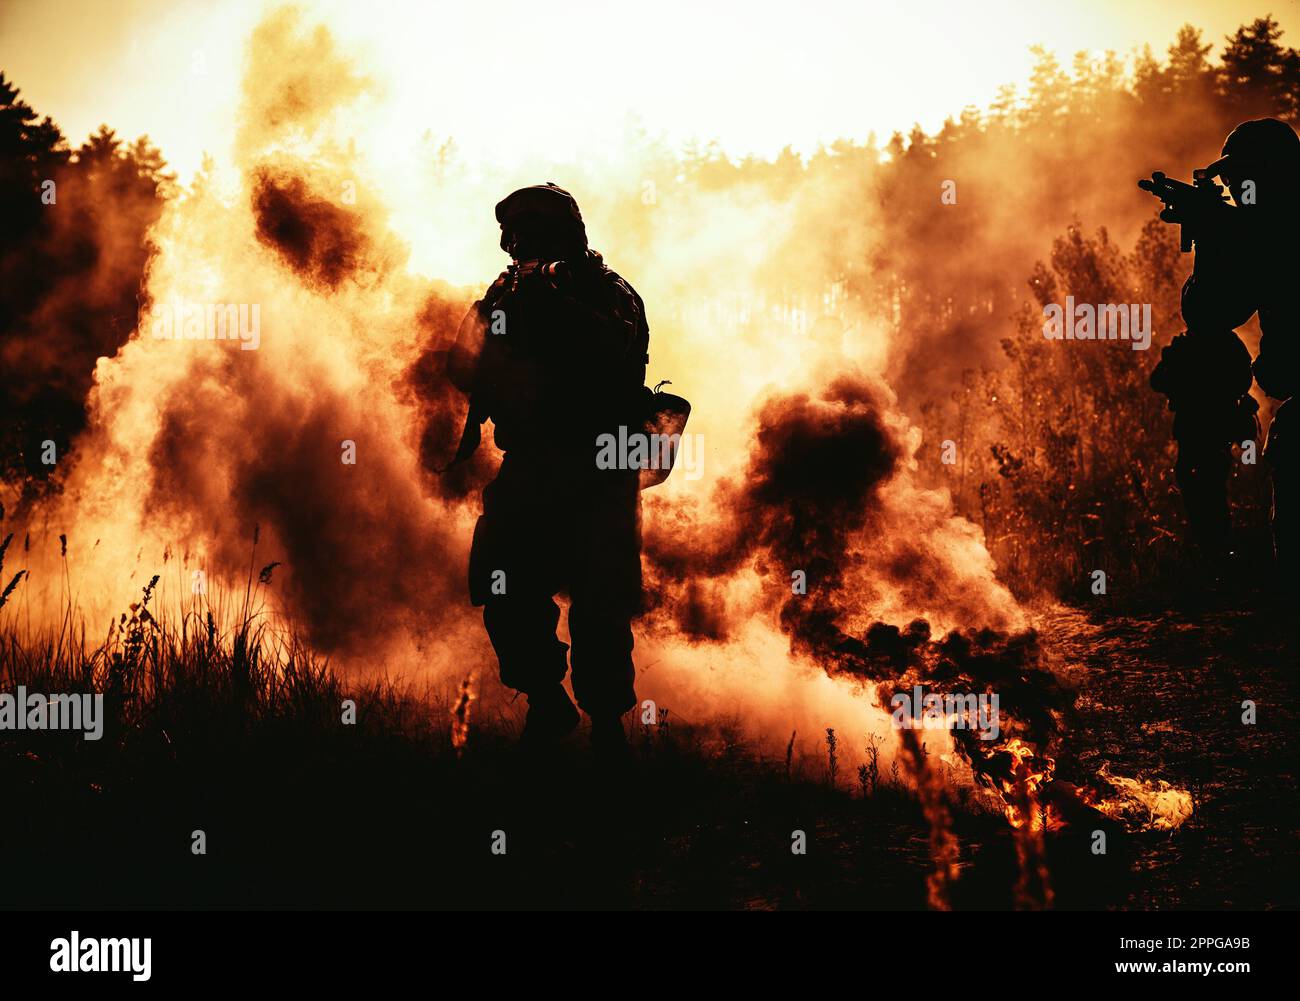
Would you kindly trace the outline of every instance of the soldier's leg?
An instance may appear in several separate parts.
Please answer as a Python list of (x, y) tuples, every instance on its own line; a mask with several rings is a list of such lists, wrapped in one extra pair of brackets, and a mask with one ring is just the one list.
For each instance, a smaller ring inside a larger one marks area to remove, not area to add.
[(641, 591), (639, 500), (635, 479), (622, 478), (603, 483), (590, 506), (586, 510), (577, 534), (569, 591), (572, 602), (569, 613), (569, 630), (573, 647), (570, 655), (574, 693), (581, 708), (593, 718), (593, 738), (599, 725), (612, 734), (619, 717), (635, 706), (632, 621), (640, 609)]
[(521, 739), (528, 746), (543, 746), (558, 740), (573, 730), (579, 722), (579, 716), (562, 685), (568, 669), (567, 656), (568, 646), (556, 636), (560, 610), (549, 591), (528, 586), (527, 575), (512, 588), (508, 584), (505, 593), (489, 595), (484, 602), (484, 623), (498, 659), (501, 684), (527, 695), (528, 711)]
[(563, 682), (568, 669), (567, 658), (568, 647), (556, 635), (560, 609), (550, 595), (535, 594), (505, 595), (491, 597), (484, 605), (484, 623), (498, 659), (501, 682), (506, 686), (529, 695), (550, 693)]
[(573, 646), (571, 655), (574, 693), (580, 707), (594, 719), (620, 716), (635, 706), (632, 620), (633, 612), (628, 607), (603, 602), (591, 590), (580, 590), (573, 597), (568, 623)]
[(484, 492), (484, 514), (476, 525), (469, 563), (470, 590), (473, 603), (484, 608), (484, 622), (498, 659), (502, 684), (527, 694), (529, 709), (524, 735), (527, 740), (557, 738), (574, 729), (579, 717), (561, 684), (567, 671), (567, 646), (555, 635), (560, 611), (554, 600), (558, 585), (544, 526), (538, 523), (538, 505), (523, 503), (528, 480), (510, 476), (511, 468), (503, 464), (501, 475)]
[(1271, 516), (1275, 555), (1281, 583), (1291, 589), (1295, 589), (1300, 553), (1297, 549), (1297, 520), (1300, 516), (1297, 510), (1297, 475), (1293, 428), (1288, 425), (1294, 420), (1293, 401), (1286, 401), (1278, 408), (1269, 429), (1265, 455), (1270, 471), (1273, 495)]
[(579, 589), (570, 608), (569, 625), (573, 646), (571, 655), (573, 687), (578, 703), (591, 719), (591, 745), (599, 760), (606, 765), (621, 769), (631, 763), (630, 750), (622, 716), (635, 705), (633, 652), (632, 613), (626, 606), (603, 601), (592, 589)]
[(1224, 557), (1229, 550), (1230, 522), (1227, 494), (1227, 483), (1231, 468), (1231, 448), (1224, 443), (1192, 438), (1180, 441), (1175, 474), (1187, 515), (1193, 541), (1204, 556), (1214, 561)]
[(1161, 359), (1151, 377), (1152, 388), (1168, 396), (1175, 414), (1174, 435), (1179, 447), (1175, 473), (1189, 523), (1191, 539), (1199, 555), (1217, 569), (1222, 566), (1230, 550), (1230, 518), (1227, 497), (1227, 483), (1231, 468), (1231, 444), (1253, 433), (1253, 407), (1245, 418), (1245, 405), (1251, 384), (1251, 358), (1242, 340), (1231, 329), (1193, 329), (1177, 336), (1161, 354)]

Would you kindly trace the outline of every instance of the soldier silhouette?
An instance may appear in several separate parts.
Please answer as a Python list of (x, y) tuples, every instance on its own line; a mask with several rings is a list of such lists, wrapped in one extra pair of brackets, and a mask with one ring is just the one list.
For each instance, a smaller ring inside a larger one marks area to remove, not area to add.
[[(587, 246), (585, 227), (575, 198), (550, 182), (514, 191), (496, 206), (502, 245), (513, 261), (465, 316), (448, 359), (448, 376), (470, 398), (470, 412), (455, 461), (464, 459), (478, 446), (481, 422), (492, 419), (496, 445), (505, 452), (497, 477), (483, 492), (483, 512), (474, 530), (469, 575), (471, 601), (484, 609), (484, 622), (499, 662), (501, 682), (527, 695), (528, 709), (522, 742), (533, 747), (554, 743), (576, 728), (580, 717), (562, 684), (571, 663), (573, 695), (591, 720), (591, 745), (601, 754), (618, 759), (628, 754), (621, 716), (635, 705), (632, 621), (641, 603), (639, 471), (599, 468), (596, 462), (596, 437), (635, 423), (644, 388), (649, 333), (641, 298)], [(555, 635), (560, 614), (555, 595), (568, 593), (571, 650)]]
[[(1294, 403), (1290, 402), (1297, 386), (1297, 326), (1300, 322), (1300, 302), (1295, 291), (1296, 241), (1300, 214), (1300, 138), (1290, 126), (1274, 118), (1243, 122), (1226, 138), (1221, 158), (1205, 168), (1204, 177), (1221, 179), (1231, 191), (1235, 205), (1210, 200), (1189, 208), (1167, 209), (1162, 218), (1193, 227), (1196, 251), (1193, 272), (1182, 287), (1181, 310), (1187, 329), (1166, 348), (1150, 380), (1153, 388), (1166, 395), (1175, 414), (1174, 436), (1179, 445), (1176, 476), (1186, 507), (1194, 541), (1217, 572), (1229, 554), (1229, 516), (1226, 489), (1233, 445), (1257, 437), (1256, 403), (1249, 395), (1252, 375), (1266, 395), (1280, 401), (1270, 425), (1264, 454), (1272, 478), (1274, 547), (1282, 580), (1293, 583), (1296, 554)], [(1234, 331), (1257, 312), (1262, 333), (1259, 353), (1252, 366), (1248, 351)]]

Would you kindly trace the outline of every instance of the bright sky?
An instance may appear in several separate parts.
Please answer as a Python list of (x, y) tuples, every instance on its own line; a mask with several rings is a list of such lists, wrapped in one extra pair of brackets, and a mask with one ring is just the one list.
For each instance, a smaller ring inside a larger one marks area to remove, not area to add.
[[(690, 138), (717, 139), (730, 153), (772, 155), (787, 143), (804, 152), (837, 137), (887, 136), (916, 122), (930, 129), (968, 104), (987, 105), (1003, 82), (1024, 83), (1031, 61), (1028, 46), (1043, 43), (1067, 64), (1077, 49), (1130, 53), (1148, 41), (1161, 57), (1180, 24), (1191, 21), (1217, 46), (1238, 24), (1271, 11), (1287, 30), (1300, 23), (1296, 0), (1134, 0), (837, 0), (664, 0), (635, 4), (618, 0), (413, 0), (320, 0), (300, 5), (330, 26), (347, 50), (387, 87), (381, 128), (407, 147), (428, 130), (437, 140), (451, 135), (469, 159), (521, 156), (560, 160), (608, 151), (633, 120), (676, 145)], [(0, 0), (0, 66), (40, 112), (51, 114), (75, 143), (105, 121), (129, 138), (147, 132), (186, 180), (207, 149), (222, 158), (233, 134), (232, 116), (245, 40), (268, 0)]]

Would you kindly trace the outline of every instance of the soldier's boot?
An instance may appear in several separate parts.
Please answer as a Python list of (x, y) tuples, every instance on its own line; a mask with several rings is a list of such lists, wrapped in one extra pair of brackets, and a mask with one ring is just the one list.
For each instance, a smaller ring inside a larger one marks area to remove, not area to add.
[(580, 719), (578, 711), (561, 685), (555, 684), (527, 694), (529, 706), (520, 744), (529, 747), (542, 747), (556, 744), (576, 728)]

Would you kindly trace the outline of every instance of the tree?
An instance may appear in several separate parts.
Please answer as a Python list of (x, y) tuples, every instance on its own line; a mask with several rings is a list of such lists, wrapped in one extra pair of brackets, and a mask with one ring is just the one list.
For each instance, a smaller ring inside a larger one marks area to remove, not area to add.
[(70, 154), (62, 133), (47, 115), (43, 120), (20, 96), (20, 92), (0, 71), (0, 212), (5, 220), (0, 241), (0, 250), (22, 240), (41, 217), (40, 189), (42, 182), (53, 177), (68, 161)]
[(1277, 116), (1294, 120), (1300, 110), (1300, 53), (1278, 44), (1283, 32), (1272, 16), (1258, 19), (1247, 26), (1243, 26), (1230, 38), (1221, 59), (1220, 92), (1244, 111), (1247, 117)]
[[(0, 207), (6, 220), (0, 236), (0, 480), (20, 482), (28, 495), (47, 487), (86, 421), (85, 403), (98, 358), (115, 354), (137, 326), (140, 290), (152, 248), (146, 238), (174, 184), (160, 152), (144, 136), (126, 145), (105, 125), (72, 152), (59, 129), (48, 117), (40, 119), (11, 83), (0, 74)], [(59, 461), (53, 467), (42, 461), (45, 441), (54, 441)]]

